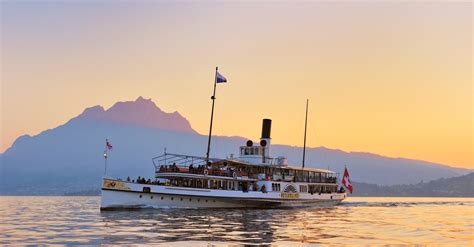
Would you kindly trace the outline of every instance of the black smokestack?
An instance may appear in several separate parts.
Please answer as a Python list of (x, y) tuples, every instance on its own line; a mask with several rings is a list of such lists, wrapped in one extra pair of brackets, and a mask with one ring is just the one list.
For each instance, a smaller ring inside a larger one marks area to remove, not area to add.
[(262, 131), (261, 138), (264, 139), (270, 139), (271, 127), (271, 119), (263, 119)]

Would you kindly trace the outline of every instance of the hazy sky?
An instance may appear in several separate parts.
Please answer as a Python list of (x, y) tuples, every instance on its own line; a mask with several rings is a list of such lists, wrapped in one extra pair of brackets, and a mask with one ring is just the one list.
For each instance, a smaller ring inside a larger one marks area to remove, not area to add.
[(262, 118), (273, 118), (272, 137), (274, 143), (302, 146), (305, 99), (310, 98), (308, 144), (351, 151), (362, 151), (391, 156), (426, 160), (461, 167), (473, 167), (472, 2), (412, 2), (406, 1), (374, 2), (321, 2), (269, 1), (257, 3), (240, 1), (6, 1), (1, 2), (1, 153), (21, 134), (34, 135), (45, 129), (56, 127), (82, 112), (85, 107), (101, 105), (107, 108), (117, 101), (133, 100), (139, 96), (152, 99), (166, 112), (178, 111), (190, 121), (194, 129), (205, 135), (208, 129), (213, 78), (216, 64), (230, 83), (218, 85), (214, 133), (220, 135), (236, 135), (259, 139)]

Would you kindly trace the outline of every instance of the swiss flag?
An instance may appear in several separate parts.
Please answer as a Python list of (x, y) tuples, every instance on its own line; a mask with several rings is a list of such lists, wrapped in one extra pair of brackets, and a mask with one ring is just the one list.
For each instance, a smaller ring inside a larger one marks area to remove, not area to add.
[(347, 168), (345, 168), (344, 175), (342, 179), (342, 185), (344, 185), (351, 193), (351, 195), (353, 191), (353, 187), (350, 180), (349, 175)]
[(111, 150), (112, 150), (113, 146), (109, 143), (108, 139), (106, 139), (106, 149)]

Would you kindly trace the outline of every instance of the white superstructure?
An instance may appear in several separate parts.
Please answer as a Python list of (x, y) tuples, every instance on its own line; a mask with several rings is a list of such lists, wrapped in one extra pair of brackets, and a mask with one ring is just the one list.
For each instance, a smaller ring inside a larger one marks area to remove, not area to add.
[(338, 204), (346, 198), (346, 194), (342, 189), (338, 191), (337, 174), (329, 170), (288, 166), (287, 158), (281, 156), (271, 157), (271, 140), (270, 136), (271, 126), (271, 120), (264, 118), (261, 138), (259, 144), (255, 145), (252, 141), (247, 141), (246, 145), (240, 147), (238, 158), (231, 156), (226, 159), (207, 159), (203, 157), (165, 153), (160, 156), (153, 158), (155, 169), (155, 177), (154, 181), (146, 180), (132, 181), (109, 178), (103, 178), (101, 209), (161, 207), (188, 208), (286, 207), (317, 205), (326, 206)]

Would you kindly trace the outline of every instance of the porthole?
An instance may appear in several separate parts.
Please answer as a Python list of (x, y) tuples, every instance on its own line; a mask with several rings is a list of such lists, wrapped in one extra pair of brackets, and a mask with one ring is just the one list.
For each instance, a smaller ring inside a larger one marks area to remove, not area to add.
[(198, 202), (200, 202), (200, 199), (197, 199)]
[(206, 204), (208, 201), (209, 200), (205, 200)]
[(142, 195), (139, 195), (139, 198), (142, 198)]
[(213, 204), (214, 203), (217, 201), (213, 200)]
[(183, 198), (180, 198), (180, 201), (183, 201)]
[(173, 196), (172, 198), (171, 196), (171, 200), (174, 200)]
[(191, 197), (190, 199), (189, 197), (189, 201), (192, 201)]
[(153, 196), (150, 196), (150, 199), (153, 199)]

